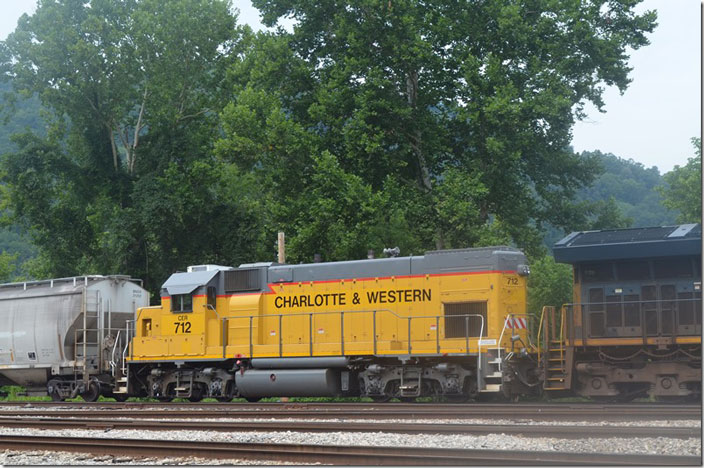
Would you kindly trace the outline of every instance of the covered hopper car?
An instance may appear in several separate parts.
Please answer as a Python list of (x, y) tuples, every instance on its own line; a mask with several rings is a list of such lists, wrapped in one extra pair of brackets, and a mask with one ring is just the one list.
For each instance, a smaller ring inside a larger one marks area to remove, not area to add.
[(79, 395), (87, 400), (94, 401), (102, 394), (111, 396), (119, 360), (128, 340), (125, 333), (129, 320), (133, 320), (137, 309), (149, 305), (149, 293), (127, 276), (83, 276), (0, 285), (0, 384), (14, 384), (26, 387), (29, 394), (50, 394), (56, 401)]

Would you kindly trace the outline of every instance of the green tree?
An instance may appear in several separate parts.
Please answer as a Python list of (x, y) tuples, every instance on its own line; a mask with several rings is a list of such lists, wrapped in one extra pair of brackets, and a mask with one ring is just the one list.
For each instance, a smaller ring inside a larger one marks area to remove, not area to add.
[(676, 165), (673, 170), (663, 175), (666, 187), (659, 189), (664, 199), (663, 204), (669, 209), (680, 213), (676, 220), (681, 223), (691, 223), (696, 222), (701, 223), (702, 217), (702, 178), (701, 163), (702, 153), (701, 138), (694, 137), (692, 141), (696, 156), (688, 159), (686, 166)]
[(527, 312), (539, 317), (543, 306), (553, 306), (558, 308), (564, 304), (572, 302), (572, 267), (569, 265), (556, 263), (551, 255), (546, 255), (538, 258), (532, 259), (530, 265), (531, 273), (528, 279), (527, 304)]
[[(230, 245), (230, 236), (238, 237), (228, 216), (247, 206), (243, 199), (225, 200), (233, 192), (224, 181), (232, 172), (220, 170), (212, 156), (212, 144), (218, 132), (217, 117), (225, 102), (221, 84), (239, 33), (228, 0), (89, 0), (40, 0), (35, 14), (22, 16), (15, 31), (0, 46), (0, 70), (16, 91), (28, 95), (35, 93), (52, 116), (47, 137), (25, 134), (16, 138), (18, 150), (3, 159), (3, 173), (12, 218), (26, 228), (41, 251), (34, 270), (55, 276), (82, 273), (128, 273), (145, 278), (149, 287), (157, 285), (172, 271), (195, 259), (221, 258), (220, 245)], [(158, 214), (154, 206), (165, 209)], [(163, 198), (155, 201), (144, 196)]]
[(16, 269), (17, 254), (11, 254), (4, 251), (0, 253), (0, 282), (6, 282), (11, 280)]
[[(568, 148), (571, 127), (587, 100), (601, 108), (603, 85), (614, 85), (623, 91), (629, 83), (626, 50), (648, 44), (645, 33), (653, 30), (656, 13), (634, 14), (635, 1), (549, 1), (428, 2), (364, 0), (349, 2), (319, 2), (254, 0), (268, 26), (284, 16), (297, 20), (293, 34), (260, 35), (251, 40), (258, 51), (235, 63), (232, 70), (234, 101), (242, 89), (256, 88), (279, 100), (284, 116), (313, 135), (317, 151), (333, 154), (343, 172), (359, 177), (374, 196), (393, 187), (401, 187), (408, 203), (401, 217), (410, 222), (410, 233), (421, 247), (461, 247), (478, 243), (482, 229), (496, 221), (515, 243), (533, 250), (539, 249), (542, 228), (546, 221), (564, 227), (583, 221), (570, 202), (578, 188), (587, 185), (598, 172), (595, 160), (575, 156)], [(237, 140), (242, 129), (232, 125), (222, 140)], [(300, 159), (304, 167), (314, 167), (309, 152)], [(310, 179), (300, 177), (302, 186)], [(276, 186), (270, 188), (279, 197)]]

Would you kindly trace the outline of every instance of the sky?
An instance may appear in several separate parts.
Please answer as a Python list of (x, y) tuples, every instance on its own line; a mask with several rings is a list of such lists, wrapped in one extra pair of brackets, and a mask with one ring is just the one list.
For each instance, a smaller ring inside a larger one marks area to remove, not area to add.
[[(645, 0), (636, 11), (654, 10), (658, 11), (658, 27), (649, 37), (651, 45), (629, 53), (632, 83), (622, 96), (615, 87), (606, 88), (604, 96), (606, 113), (600, 113), (592, 106), (587, 107), (588, 117), (574, 126), (572, 146), (576, 152), (597, 150), (642, 163), (646, 167), (657, 166), (661, 173), (668, 172), (676, 165), (683, 165), (695, 154), (690, 138), (701, 135), (702, 19), (702, 0)], [(0, 39), (4, 39), (15, 28), (18, 18), (24, 13), (33, 13), (37, 0), (0, 0), (4, 14), (0, 18)], [(258, 13), (249, 0), (233, 0), (234, 5), (240, 10), (240, 22), (249, 24), (253, 29), (262, 29)]]

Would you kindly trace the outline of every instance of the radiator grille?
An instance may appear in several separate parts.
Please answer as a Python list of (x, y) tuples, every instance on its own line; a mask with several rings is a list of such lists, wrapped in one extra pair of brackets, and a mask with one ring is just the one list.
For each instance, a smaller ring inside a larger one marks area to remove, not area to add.
[(245, 270), (233, 270), (225, 272), (224, 285), (226, 293), (261, 290), (260, 273), (258, 269), (247, 269)]
[[(445, 337), (450, 338), (479, 337), (481, 330), (483, 338), (487, 336), (487, 302), (483, 301), (481, 302), (471, 302), (444, 304), (445, 324)], [(476, 315), (483, 317), (484, 327), (482, 331), (482, 319)]]

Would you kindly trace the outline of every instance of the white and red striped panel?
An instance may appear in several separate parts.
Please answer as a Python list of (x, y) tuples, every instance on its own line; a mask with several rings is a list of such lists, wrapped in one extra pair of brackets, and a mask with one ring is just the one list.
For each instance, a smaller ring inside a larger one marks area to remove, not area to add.
[(527, 319), (524, 317), (507, 317), (506, 319), (505, 326), (509, 328), (518, 329), (527, 329)]

